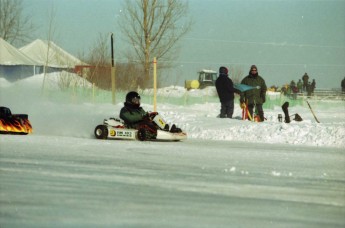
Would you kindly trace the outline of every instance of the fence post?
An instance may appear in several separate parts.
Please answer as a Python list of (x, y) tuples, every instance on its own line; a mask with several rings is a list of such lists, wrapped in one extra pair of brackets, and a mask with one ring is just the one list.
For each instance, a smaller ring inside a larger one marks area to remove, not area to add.
[(92, 83), (92, 101), (94, 104), (95, 100), (95, 83)]
[(157, 112), (157, 81), (156, 66), (157, 64), (156, 57), (154, 57), (153, 64), (153, 73), (154, 81), (153, 79), (154, 83), (154, 95), (153, 102), (154, 108), (154, 112)]

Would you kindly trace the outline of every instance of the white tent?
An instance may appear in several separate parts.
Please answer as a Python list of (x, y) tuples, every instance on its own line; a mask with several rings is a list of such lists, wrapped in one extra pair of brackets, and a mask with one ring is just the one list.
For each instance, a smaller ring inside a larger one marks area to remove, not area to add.
[(40, 64), (26, 55), (4, 40), (0, 36), (0, 77), (6, 78), (9, 81), (13, 81), (35, 75), (36, 67), (40, 65)]
[(49, 42), (38, 39), (31, 43), (21, 48), (19, 50), (36, 61), (43, 65), (54, 68), (66, 69), (70, 69), (75, 67), (75, 65), (87, 65), (80, 60), (67, 52), (58, 46), (52, 41)]
[(29, 57), (7, 42), (0, 37), (0, 65), (38, 65), (40, 64)]

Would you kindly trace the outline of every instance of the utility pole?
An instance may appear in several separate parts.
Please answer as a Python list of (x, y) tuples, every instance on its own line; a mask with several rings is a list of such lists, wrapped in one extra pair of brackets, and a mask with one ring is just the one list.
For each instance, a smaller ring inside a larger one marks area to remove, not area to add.
[(112, 102), (115, 106), (116, 101), (115, 96), (115, 74), (114, 57), (114, 53), (113, 42), (114, 44), (113, 37), (113, 33), (111, 33), (111, 65), (112, 63), (111, 70), (111, 76), (112, 92)]

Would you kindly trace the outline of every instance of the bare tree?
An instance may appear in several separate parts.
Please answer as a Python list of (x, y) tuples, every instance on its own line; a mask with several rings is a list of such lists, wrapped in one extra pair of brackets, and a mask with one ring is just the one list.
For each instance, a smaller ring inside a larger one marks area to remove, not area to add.
[(47, 70), (52, 57), (50, 53), (51, 45), (51, 41), (54, 35), (55, 31), (55, 26), (54, 28), (55, 23), (54, 21), (56, 13), (53, 6), (52, 6), (51, 10), (49, 14), (49, 24), (47, 36), (47, 50), (45, 62), (43, 68), (43, 76), (44, 74), (42, 85), (42, 95), (43, 93), (45, 88), (45, 84), (47, 75)]
[(109, 35), (105, 35), (100, 33), (98, 38), (94, 44), (90, 51), (90, 54), (88, 58), (88, 62), (93, 65), (96, 66), (109, 66), (110, 64), (110, 40)]
[(22, 1), (16, 0), (0, 0), (0, 35), (3, 39), (12, 44), (16, 42), (17, 43), (21, 43), (25, 42), (30, 39), (30, 35), (36, 28), (32, 23), (31, 17), (27, 16), (28, 17), (23, 17), (22, 10)]
[(186, 18), (188, 9), (187, 1), (173, 0), (131, 0), (129, 1), (125, 1), (124, 12), (119, 21), (120, 26), (122, 31), (131, 45), (136, 56), (139, 60), (143, 68), (144, 72), (143, 81), (149, 82), (150, 68), (153, 57), (156, 57), (161, 68), (163, 63), (166, 67), (177, 54), (177, 41), (191, 29), (192, 21)]

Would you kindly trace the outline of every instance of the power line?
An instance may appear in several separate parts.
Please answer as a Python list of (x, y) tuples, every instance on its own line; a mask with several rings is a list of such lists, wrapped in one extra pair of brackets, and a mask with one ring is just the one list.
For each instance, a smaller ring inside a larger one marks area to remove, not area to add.
[[(201, 64), (206, 65), (204, 64), (211, 65), (227, 64), (236, 65), (250, 65), (253, 63), (245, 62), (220, 62), (200, 61), (182, 61), (184, 60), (176, 61), (172, 61), (158, 60), (158, 62), (183, 65), (186, 64)], [(257, 65), (264, 66), (296, 66), (323, 67), (345, 67), (345, 64), (319, 64), (311, 63), (313, 64), (297, 63), (256, 63)], [(138, 60), (132, 59), (129, 61), (126, 59), (117, 59), (116, 62), (118, 63), (122, 63), (135, 62), (139, 63), (142, 61)]]
[(233, 43), (247, 44), (266, 45), (274, 46), (278, 46), (285, 47), (283, 46), (292, 47), (305, 47), (324, 48), (333, 48), (340, 49), (338, 48), (344, 49), (345, 47), (345, 46), (341, 46), (325, 45), (304, 44), (296, 44), (284, 42), (279, 43), (275, 42), (267, 42), (247, 41), (237, 41), (227, 40), (215, 39), (195, 38), (190, 37), (188, 38), (181, 38), (181, 40), (192, 40), (214, 42)]

